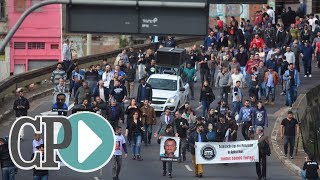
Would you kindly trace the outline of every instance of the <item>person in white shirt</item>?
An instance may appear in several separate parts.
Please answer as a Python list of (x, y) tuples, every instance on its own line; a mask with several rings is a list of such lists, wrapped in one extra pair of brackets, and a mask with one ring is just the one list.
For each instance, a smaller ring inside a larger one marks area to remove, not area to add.
[(66, 39), (63, 44), (62, 49), (62, 56), (64, 69), (66, 72), (69, 68), (71, 64), (72, 54), (71, 55), (71, 50), (70, 46), (69, 39)]
[(127, 158), (128, 154), (126, 146), (126, 142), (124, 137), (122, 134), (122, 129), (119, 125), (118, 127), (115, 127), (115, 146), (114, 157), (113, 155), (112, 162), (113, 166), (112, 171), (113, 180), (117, 180), (119, 179), (118, 177), (120, 173), (122, 162), (122, 151), (126, 152), (125, 153), (125, 158)]
[(272, 46), (270, 51), (268, 53), (266, 59), (267, 60), (271, 59), (271, 55), (274, 54), (276, 54), (276, 50), (274, 46)]
[(309, 24), (312, 28), (312, 32), (314, 32), (316, 27), (316, 23), (315, 23), (317, 19), (318, 18), (314, 17), (314, 14), (310, 14), (308, 22), (309, 22)]
[(44, 144), (43, 141), (42, 137), (41, 139), (41, 134), (35, 134), (34, 137), (34, 139), (32, 143), (33, 148), (33, 152), (34, 154), (37, 150), (37, 148), (35, 147), (41, 146), (39, 145)]
[(240, 85), (242, 88), (242, 83), (244, 79), (244, 77), (242, 73), (241, 74), (238, 68), (234, 68), (233, 71), (234, 72), (231, 76), (232, 86), (231, 86), (232, 88), (236, 86), (236, 82), (239, 81), (240, 81)]
[(104, 87), (109, 88), (111, 80), (112, 80), (114, 74), (112, 70), (110, 65), (108, 65), (107, 64), (106, 69), (102, 76), (102, 80), (104, 81)]
[(276, 23), (275, 20), (275, 13), (273, 9), (269, 6), (267, 6), (267, 13), (269, 16), (271, 20), (272, 18), (272, 24), (274, 25)]
[(292, 53), (290, 46), (286, 47), (286, 53), (283, 55), (286, 56), (286, 60), (289, 64), (293, 63), (291, 64), (295, 64), (295, 55), (293, 51)]

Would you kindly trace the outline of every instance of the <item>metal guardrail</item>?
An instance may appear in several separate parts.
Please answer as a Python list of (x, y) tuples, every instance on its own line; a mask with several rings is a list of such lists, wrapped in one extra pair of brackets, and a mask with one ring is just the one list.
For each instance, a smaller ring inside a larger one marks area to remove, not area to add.
[[(45, 67), (38, 69), (19, 74), (11, 76), (0, 82), (0, 102), (3, 102), (7, 96), (13, 95), (15, 91), (18, 87), (24, 87), (28, 86), (33, 83), (39, 83), (46, 79), (49, 80), (51, 74), (54, 69), (56, 69), (56, 65), (50, 65), (52, 66)], [(115, 58), (121, 51), (121, 49), (118, 49), (113, 51), (94, 55), (82, 57), (77, 59), (79, 66), (92, 63), (103, 60), (103, 59), (107, 59), (110, 61), (111, 58)], [(185, 38), (177, 38), (176, 40), (177, 44), (183, 45), (184, 44), (192, 43), (196, 41), (200, 41), (202, 39), (199, 37), (195, 37), (189, 38), (183, 37)], [(141, 48), (145, 50), (149, 48), (153, 49), (154, 45), (151, 43), (147, 44), (142, 44), (133, 46), (133, 48), (137, 50)]]

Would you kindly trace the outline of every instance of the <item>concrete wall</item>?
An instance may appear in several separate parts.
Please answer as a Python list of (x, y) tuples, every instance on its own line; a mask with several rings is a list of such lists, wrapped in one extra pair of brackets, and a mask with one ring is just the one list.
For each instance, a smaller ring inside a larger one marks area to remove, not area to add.
[(320, 104), (320, 95), (319, 93), (320, 89), (320, 85), (319, 85), (304, 93), (300, 94), (296, 101), (293, 105), (292, 109), (295, 114), (297, 118), (301, 123), (301, 130), (303, 143), (305, 151), (314, 155), (319, 161), (320, 159)]

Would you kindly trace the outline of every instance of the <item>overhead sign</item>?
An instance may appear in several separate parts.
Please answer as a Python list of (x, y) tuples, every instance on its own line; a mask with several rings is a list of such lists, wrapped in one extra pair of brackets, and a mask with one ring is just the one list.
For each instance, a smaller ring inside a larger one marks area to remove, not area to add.
[(163, 35), (206, 35), (208, 27), (209, 7), (206, 0), (174, 0), (174, 2), (164, 1), (157, 1), (153, 0), (145, 1), (130, 1), (125, 5), (77, 5), (67, 5), (67, 31), (71, 33), (101, 33), (124, 34), (140, 34)]
[(250, 141), (244, 141), (222, 142), (200, 142), (202, 143), (197, 142), (196, 145), (196, 164), (209, 164), (230, 163), (237, 163), (254, 162), (258, 162), (259, 160), (259, 156), (258, 141), (256, 140), (252, 140)]

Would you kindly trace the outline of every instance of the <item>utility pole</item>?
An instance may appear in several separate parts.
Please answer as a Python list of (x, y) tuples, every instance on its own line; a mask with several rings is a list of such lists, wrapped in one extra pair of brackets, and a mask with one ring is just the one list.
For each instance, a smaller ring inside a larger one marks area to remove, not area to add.
[(87, 56), (92, 55), (92, 34), (87, 34), (87, 55), (86, 53)]

